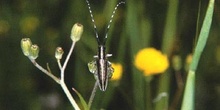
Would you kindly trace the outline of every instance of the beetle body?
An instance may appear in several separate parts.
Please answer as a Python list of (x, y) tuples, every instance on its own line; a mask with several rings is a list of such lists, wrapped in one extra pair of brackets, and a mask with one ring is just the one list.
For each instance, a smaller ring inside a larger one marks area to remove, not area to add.
[(98, 84), (101, 91), (105, 91), (107, 87), (108, 83), (108, 81), (111, 77), (114, 70), (111, 65), (111, 63), (106, 59), (111, 56), (113, 56), (110, 54), (106, 54), (105, 44), (108, 36), (108, 31), (110, 27), (110, 25), (114, 16), (115, 12), (120, 4), (124, 4), (126, 2), (119, 2), (114, 9), (113, 13), (112, 14), (108, 25), (106, 31), (105, 35), (106, 34), (103, 38), (103, 40), (99, 40), (102, 38), (99, 38), (96, 27), (92, 12), (89, 1), (87, 0), (86, 0), (92, 20), (95, 34), (98, 45), (98, 52), (96, 56), (94, 56), (95, 60), (91, 62), (88, 63), (89, 71), (94, 74), (95, 79), (98, 81)]

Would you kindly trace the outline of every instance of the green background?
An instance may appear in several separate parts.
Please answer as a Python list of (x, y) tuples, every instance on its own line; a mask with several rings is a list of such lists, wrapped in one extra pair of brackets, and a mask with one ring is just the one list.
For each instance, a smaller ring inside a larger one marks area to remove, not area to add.
[[(87, 63), (93, 60), (93, 55), (97, 54), (97, 44), (91, 20), (86, 1), (82, 0), (0, 0), (0, 97), (0, 110), (72, 110), (71, 105), (60, 87), (55, 82), (32, 65), (32, 64), (23, 54), (20, 47), (20, 40), (25, 37), (31, 38), (32, 42), (40, 47), (40, 54), (37, 62), (46, 68), (46, 63), (49, 63), (52, 72), (59, 77), (59, 70), (53, 53), (58, 45), (64, 48), (64, 59), (71, 45), (70, 32), (74, 23), (78, 22), (84, 25), (84, 32), (80, 41), (76, 43), (76, 46), (67, 67), (65, 75), (65, 81), (69, 89), (73, 87), (78, 90), (87, 101), (91, 93), (95, 81), (93, 76), (88, 70)], [(134, 57), (138, 50), (147, 47), (154, 47), (169, 55), (170, 61), (173, 55), (180, 55), (183, 65), (180, 73), (185, 83), (187, 73), (184, 69), (184, 63), (187, 54), (192, 53), (197, 39), (197, 32), (199, 32), (207, 7), (208, 1), (202, 0), (201, 5), (199, 0), (192, 1), (188, 0), (181, 0), (175, 3), (171, 0), (126, 0), (126, 4), (119, 7), (113, 20), (106, 45), (108, 53), (112, 53), (114, 55), (108, 59), (112, 62), (120, 62), (123, 66), (123, 75), (120, 81), (116, 82), (110, 82), (106, 92), (98, 91), (93, 104), (91, 108), (98, 109), (104, 108), (110, 110), (138, 110), (147, 109), (146, 107), (142, 107), (143, 103), (148, 102), (144, 93), (146, 86), (144, 82), (144, 76), (137, 70), (133, 66)], [(216, 0), (213, 20), (208, 41), (198, 66), (196, 79), (195, 110), (205, 110), (209, 109), (216, 110), (220, 109), (220, 50), (220, 10), (219, 5), (220, 1)], [(91, 6), (100, 37), (105, 36), (105, 30), (114, 7), (118, 1), (114, 0), (90, 0)], [(175, 77), (176, 73), (170, 65), (169, 78), (169, 110), (173, 107), (172, 102), (175, 97), (175, 92), (178, 90)], [(155, 75), (150, 83), (151, 97), (153, 100), (157, 95), (158, 86), (161, 75)], [(174, 109), (180, 109), (181, 103), (181, 97)], [(164, 41), (170, 42), (170, 47), (163, 46)], [(71, 92), (79, 104), (80, 103), (78, 98), (72, 90)], [(33, 29), (29, 28), (21, 29), (29, 24)], [(171, 34), (171, 39), (166, 37), (165, 33)], [(143, 96), (138, 104), (137, 101), (140, 97), (138, 96)], [(140, 82), (135, 81), (142, 78)], [(170, 8), (171, 12), (167, 13)], [(152, 102), (153, 108), (155, 104)]]

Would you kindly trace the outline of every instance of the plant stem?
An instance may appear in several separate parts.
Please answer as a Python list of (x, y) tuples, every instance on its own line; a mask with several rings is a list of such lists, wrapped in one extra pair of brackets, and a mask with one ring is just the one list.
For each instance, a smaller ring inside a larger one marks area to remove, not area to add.
[(62, 69), (62, 66), (60, 60), (57, 60), (58, 65), (60, 70)]
[(195, 71), (189, 70), (188, 76), (187, 77), (186, 86), (184, 92), (183, 99), (182, 103), (181, 110), (194, 110), (194, 106), (195, 104), (194, 105), (195, 101), (194, 103), (195, 97), (195, 92), (194, 94), (195, 90), (195, 76), (196, 78), (195, 73)]
[[(141, 47), (142, 49), (142, 46), (140, 45), (136, 45), (138, 44), (143, 41), (141, 40), (143, 39), (138, 39), (135, 37), (133, 36), (141, 36), (140, 34), (140, 30), (138, 20), (138, 10), (136, 7), (138, 6), (138, 2), (137, 2), (134, 0), (130, 0), (125, 3), (127, 3), (126, 7), (127, 6), (126, 22), (127, 26), (126, 27), (126, 31), (128, 38), (130, 42), (130, 46), (129, 51), (132, 57), (133, 56), (134, 56)], [(130, 70), (132, 71), (132, 83), (133, 85), (131, 91), (132, 89), (133, 97), (134, 102), (133, 100), (134, 108), (132, 109), (141, 110), (145, 110), (145, 100), (144, 95), (145, 97), (144, 86), (144, 81), (143, 74), (133, 66), (132, 67)]]
[(36, 67), (44, 73), (50, 77), (54, 80), (59, 84), (61, 85), (61, 87), (69, 100), (75, 110), (80, 110), (80, 109), (76, 102), (69, 91), (64, 81), (64, 72), (68, 62), (72, 53), (76, 42), (72, 42), (72, 44), (69, 52), (65, 60), (63, 67), (62, 66), (60, 62), (60, 60), (57, 60), (59, 68), (60, 68), (60, 73), (61, 79), (58, 78), (52, 74), (48, 66), (48, 70), (45, 69), (36, 62), (35, 59), (33, 59), (29, 57), (28, 57), (30, 60), (34, 65)]
[[(168, 8), (166, 18), (164, 30), (163, 37), (162, 45), (162, 49), (163, 53), (167, 54), (169, 58), (170, 55), (171, 56), (173, 46), (175, 38), (176, 31), (176, 27), (177, 23), (176, 24), (177, 18), (178, 8), (179, 0), (168, 0)], [(164, 93), (168, 94), (170, 89), (170, 79), (171, 77), (170, 70), (168, 67), (168, 70), (161, 75), (159, 79), (158, 96), (163, 93)], [(169, 97), (166, 97), (156, 103), (155, 104), (155, 110), (167, 110), (168, 108)]]
[(92, 93), (89, 100), (88, 107), (90, 109), (94, 98), (95, 96), (98, 85), (98, 81), (96, 81), (94, 85)]
[(180, 103), (182, 95), (184, 89), (184, 85), (183, 80), (181, 74), (181, 72), (179, 71), (175, 71), (175, 74), (177, 86), (178, 87), (174, 95), (174, 98), (173, 98), (169, 108), (169, 110), (176, 110), (178, 106), (179, 102)]
[(62, 81), (61, 79), (60, 84), (64, 92), (72, 105), (75, 109), (76, 110), (80, 110), (80, 109), (76, 102), (73, 98), (66, 85), (63, 79)]
[(44, 73), (50, 77), (56, 82), (59, 84), (60, 84), (60, 79), (55, 76), (50, 72), (49, 72), (37, 63), (35, 60), (28, 57), (35, 67), (36, 67)]
[[(80, 110), (80, 109), (76, 102), (70, 93), (64, 81), (64, 71), (66, 67), (72, 53), (76, 42), (72, 42), (72, 44), (68, 54), (65, 60), (63, 67), (61, 68), (61, 72), (60, 76), (61, 74), (60, 84), (67, 97), (72, 105), (75, 109), (76, 110)], [(58, 61), (59, 67), (61, 67), (61, 65)]]
[(150, 85), (152, 78), (152, 76), (146, 76), (145, 80), (146, 86), (146, 110), (152, 110), (153, 109), (152, 106), (152, 101), (151, 94), (152, 96), (151, 91), (151, 85), (150, 87), (151, 83)]
[(69, 52), (66, 58), (62, 68), (61, 71), (61, 80), (63, 76), (64, 79), (64, 71), (66, 67), (71, 55), (74, 48), (76, 42), (72, 42), (72, 44)]

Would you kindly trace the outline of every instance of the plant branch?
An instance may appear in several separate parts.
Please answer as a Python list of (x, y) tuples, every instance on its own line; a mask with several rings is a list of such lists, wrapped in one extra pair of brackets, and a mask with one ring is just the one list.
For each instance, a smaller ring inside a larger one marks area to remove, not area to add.
[(54, 80), (59, 84), (61, 85), (61, 87), (66, 95), (70, 102), (74, 108), (76, 110), (80, 110), (80, 109), (76, 102), (69, 91), (64, 81), (64, 71), (66, 67), (72, 53), (75, 45), (75, 42), (73, 42), (69, 52), (63, 66), (63, 68), (60, 62), (60, 60), (57, 60), (59, 68), (60, 68), (60, 71), (61, 79), (60, 79), (53, 75), (47, 63), (47, 66), (48, 70), (45, 69), (41, 66), (33, 59), (29, 57), (30, 60), (34, 65), (36, 67), (44, 73), (50, 77)]
[(76, 102), (69, 91), (64, 81), (64, 71), (66, 67), (72, 53), (75, 45), (75, 41), (74, 43), (73, 41), (69, 52), (65, 60), (63, 67), (61, 65), (60, 60), (58, 60), (58, 64), (61, 72), (60, 75), (61, 75), (60, 84), (64, 92), (72, 105), (75, 109), (76, 110), (80, 110), (80, 109)]
[(76, 42), (72, 42), (72, 44), (69, 52), (66, 58), (62, 68), (61, 71), (61, 81), (63, 79), (64, 81), (64, 71), (66, 67), (71, 55), (74, 48)]
[(60, 70), (62, 70), (62, 66), (60, 60), (57, 60), (58, 65)]
[(32, 59), (29, 57), (28, 57), (35, 67), (36, 67), (44, 73), (50, 77), (56, 82), (59, 84), (60, 84), (60, 79), (55, 76), (50, 72), (45, 69), (41, 66), (33, 59)]

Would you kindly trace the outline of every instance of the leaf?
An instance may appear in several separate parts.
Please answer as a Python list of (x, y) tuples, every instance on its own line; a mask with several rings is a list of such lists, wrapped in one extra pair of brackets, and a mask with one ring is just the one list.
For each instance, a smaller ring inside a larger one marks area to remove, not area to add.
[(87, 104), (85, 100), (79, 92), (73, 88), (72, 89), (78, 96), (82, 105), (84, 109), (85, 110), (89, 110), (88, 104)]

